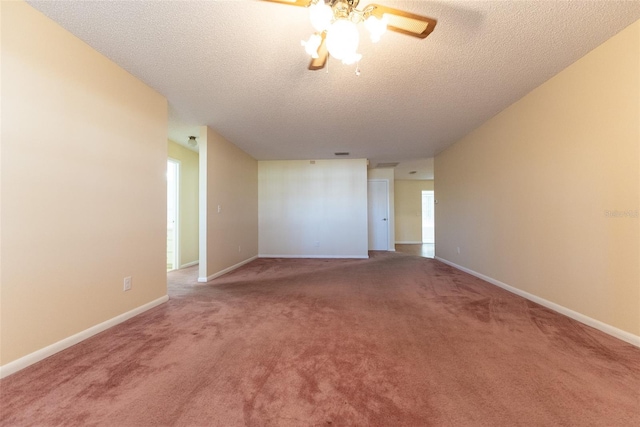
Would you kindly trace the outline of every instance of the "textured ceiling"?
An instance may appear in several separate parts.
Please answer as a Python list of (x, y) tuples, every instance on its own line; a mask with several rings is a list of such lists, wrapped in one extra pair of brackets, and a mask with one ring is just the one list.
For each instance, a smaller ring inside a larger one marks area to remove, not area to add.
[[(363, 33), (361, 39), (361, 76), (354, 75), (355, 68), (330, 59), (329, 71), (307, 71), (308, 58), (299, 43), (312, 33), (306, 9), (261, 1), (29, 1), (32, 5), (168, 98), (170, 109), (169, 138), (183, 143), (203, 125), (208, 125), (257, 159), (312, 159), (333, 158), (336, 151), (349, 151), (352, 158), (369, 158), (372, 166), (382, 162), (397, 162), (408, 171), (454, 142), (636, 20), (640, 18), (640, 1), (408, 1), (376, 0), (382, 4), (438, 19), (435, 31), (424, 40), (389, 32), (374, 46)], [(362, 0), (360, 8), (371, 2)]]

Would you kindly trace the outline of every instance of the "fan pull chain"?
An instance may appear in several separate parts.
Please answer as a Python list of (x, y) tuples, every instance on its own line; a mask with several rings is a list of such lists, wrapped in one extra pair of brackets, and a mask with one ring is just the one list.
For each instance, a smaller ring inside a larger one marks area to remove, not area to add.
[(355, 73), (356, 76), (360, 76), (361, 72), (359, 65), (359, 62), (357, 62)]

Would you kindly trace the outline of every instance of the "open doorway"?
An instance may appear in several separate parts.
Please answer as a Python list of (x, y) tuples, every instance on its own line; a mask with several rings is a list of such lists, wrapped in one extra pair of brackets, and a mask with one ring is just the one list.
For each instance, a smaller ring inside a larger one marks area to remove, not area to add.
[(179, 268), (179, 249), (178, 241), (179, 233), (178, 220), (179, 180), (180, 164), (178, 160), (169, 159), (167, 162), (167, 271), (175, 270)]
[(431, 258), (435, 257), (435, 206), (434, 191), (422, 190), (422, 197), (422, 256)]

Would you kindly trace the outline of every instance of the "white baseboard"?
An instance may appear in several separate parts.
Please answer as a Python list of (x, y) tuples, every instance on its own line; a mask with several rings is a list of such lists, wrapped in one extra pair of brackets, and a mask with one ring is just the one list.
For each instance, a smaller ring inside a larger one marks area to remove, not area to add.
[(15, 360), (0, 367), (0, 378), (4, 378), (48, 357), (53, 355), (110, 328), (138, 315), (148, 310), (168, 301), (169, 297), (166, 295), (162, 297), (94, 326), (34, 352)]
[(298, 255), (289, 255), (267, 254), (260, 254), (259, 257), (262, 258), (273, 258), (304, 259), (367, 259), (370, 257), (367, 255), (320, 255), (306, 255), (302, 254)]
[(195, 261), (194, 261), (187, 263), (184, 264), (179, 267), (180, 269), (187, 268), (196, 265), (200, 264), (199, 263), (199, 261), (197, 260)]
[(509, 285), (464, 267), (458, 265), (445, 259), (436, 256), (435, 259), (462, 271), (472, 275), (492, 284), (543, 306), (573, 319), (635, 346), (640, 348), (640, 336), (635, 335), (570, 309)]
[(232, 271), (258, 258), (258, 256), (254, 256), (234, 265), (218, 272), (213, 274), (206, 277), (198, 277), (197, 281), (200, 283), (205, 283)]
[(396, 241), (395, 244), (423, 244), (423, 242), (421, 241)]

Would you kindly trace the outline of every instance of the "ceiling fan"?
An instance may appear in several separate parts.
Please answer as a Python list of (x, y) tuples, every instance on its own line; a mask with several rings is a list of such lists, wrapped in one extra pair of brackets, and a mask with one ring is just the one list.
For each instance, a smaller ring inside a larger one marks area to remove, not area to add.
[[(359, 41), (359, 34), (356, 24), (363, 23), (369, 32), (373, 42), (377, 42), (387, 29), (396, 32), (419, 38), (425, 38), (434, 30), (437, 20), (431, 18), (376, 4), (370, 4), (361, 10), (357, 9), (360, 0), (263, 0), (278, 3), (309, 8), (311, 24), (316, 31), (308, 40), (301, 42), (312, 59), (309, 65), (309, 70), (318, 70), (324, 68), (330, 55), (346, 64), (357, 63), (363, 56), (357, 52)], [(358, 68), (355, 74), (360, 74)]]

